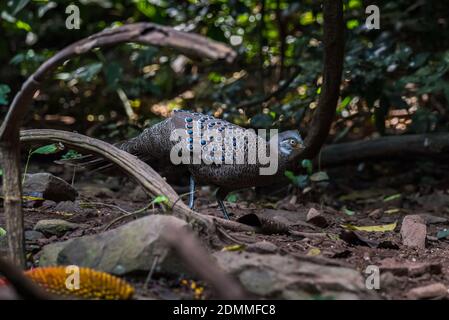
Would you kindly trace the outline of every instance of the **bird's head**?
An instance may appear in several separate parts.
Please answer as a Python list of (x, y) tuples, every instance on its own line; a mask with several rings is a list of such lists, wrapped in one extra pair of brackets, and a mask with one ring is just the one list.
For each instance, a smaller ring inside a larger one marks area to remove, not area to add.
[(304, 143), (301, 136), (297, 130), (288, 130), (290, 131), (285, 131), (279, 134), (279, 148), (280, 154), (290, 160), (296, 157), (305, 147)]

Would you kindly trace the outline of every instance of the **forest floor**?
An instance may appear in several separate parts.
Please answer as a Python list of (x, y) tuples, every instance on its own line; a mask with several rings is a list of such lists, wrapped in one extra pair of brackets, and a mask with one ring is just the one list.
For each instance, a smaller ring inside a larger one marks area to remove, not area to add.
[[(290, 224), (295, 231), (308, 232), (317, 235), (300, 239), (287, 234), (258, 234), (243, 232), (231, 232), (228, 234), (241, 243), (250, 244), (265, 240), (277, 246), (279, 254), (289, 254), (315, 256), (333, 260), (337, 264), (358, 270), (364, 275), (369, 265), (381, 266), (382, 274), (378, 296), (387, 299), (410, 299), (412, 289), (438, 283), (449, 286), (449, 239), (445, 237), (445, 228), (449, 228), (449, 165), (426, 162), (383, 162), (356, 167), (349, 166), (326, 170), (331, 180), (326, 186), (313, 185), (305, 194), (302, 190), (284, 188), (278, 196), (256, 195), (254, 190), (238, 192), (236, 201), (226, 203), (233, 220), (249, 214), (254, 214)], [(106, 178), (100, 175), (97, 181), (80, 174), (76, 179), (75, 186), (80, 193), (79, 200), (97, 204), (94, 209), (81, 212), (62, 212), (34, 203), (28, 203), (25, 208), (25, 225), (27, 230), (32, 230), (37, 221), (44, 219), (62, 219), (82, 225), (79, 229), (67, 233), (60, 237), (54, 236), (27, 241), (28, 259), (37, 262), (41, 247), (50, 243), (101, 232), (107, 224), (124, 213), (111, 206), (98, 205), (99, 203), (116, 206), (130, 212), (147, 206), (148, 198), (131, 182), (124, 183), (122, 178)], [(150, 282), (148, 291), (141, 288), (146, 275), (127, 277), (137, 287), (138, 297), (161, 299), (207, 298), (212, 296), (206, 284), (190, 279), (175, 278), (156, 274)], [(421, 215), (427, 227), (425, 248), (416, 248), (405, 245), (400, 232), (403, 218), (408, 215)], [(196, 210), (201, 213), (221, 216), (210, 189), (204, 187), (197, 193)], [(387, 226), (396, 223), (393, 231), (378, 231), (372, 232), (351, 230), (349, 226)], [(311, 208), (316, 209), (322, 218), (319, 224), (307, 220), (307, 215)], [(70, 180), (70, 173), (56, 166), (44, 169)], [(112, 229), (133, 219), (128, 217), (113, 225)], [(3, 209), (0, 205), (0, 226), (4, 226)], [(198, 293), (198, 286), (205, 286), (205, 290)], [(40, 168), (32, 168), (32, 172), (38, 172)]]

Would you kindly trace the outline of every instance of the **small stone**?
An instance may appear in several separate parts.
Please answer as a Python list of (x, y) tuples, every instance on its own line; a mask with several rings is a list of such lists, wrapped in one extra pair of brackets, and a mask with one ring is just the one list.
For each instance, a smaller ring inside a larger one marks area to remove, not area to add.
[(35, 231), (38, 231), (43, 233), (47, 235), (52, 235), (61, 236), (65, 234), (66, 232), (74, 230), (78, 228), (79, 226), (78, 224), (59, 219), (47, 219), (45, 220), (41, 220), (37, 222), (34, 228)]
[(322, 228), (326, 228), (328, 225), (328, 223), (325, 217), (323, 216), (322, 216), (321, 212), (317, 210), (314, 208), (310, 208), (308, 212), (306, 217), (306, 221), (314, 225)]
[(25, 240), (30, 241), (36, 241), (40, 239), (45, 238), (44, 234), (38, 231), (32, 230), (29, 230), (25, 231)]
[(52, 200), (57, 202), (62, 201), (68, 201), (66, 200), (74, 201), (79, 193), (75, 190), (72, 186), (62, 179), (53, 175), (49, 173), (38, 173), (34, 174), (27, 174), (25, 177), (25, 181), (23, 185), (23, 189), (24, 195), (38, 196), (43, 198), (46, 200)]
[(425, 244), (427, 232), (427, 228), (423, 218), (418, 215), (409, 215), (404, 218), (402, 224), (401, 231), (401, 235), (405, 246), (418, 248), (423, 249), (425, 248)]
[(81, 209), (78, 202), (68, 201), (64, 201), (59, 203), (53, 208), (54, 211), (68, 213), (80, 213), (84, 210), (82, 209)]
[(42, 203), (41, 208), (42, 209), (52, 209), (58, 204), (54, 201), (50, 200), (46, 200)]
[(448, 288), (447, 290), (446, 286), (441, 283), (436, 283), (428, 285), (411, 289), (407, 294), (407, 297), (411, 299), (426, 299), (437, 298), (437, 297), (441, 298), (446, 297), (448, 293)]

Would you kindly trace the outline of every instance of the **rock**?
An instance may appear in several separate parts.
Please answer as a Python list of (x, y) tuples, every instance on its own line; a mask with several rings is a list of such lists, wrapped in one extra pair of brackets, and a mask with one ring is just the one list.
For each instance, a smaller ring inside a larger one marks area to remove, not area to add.
[(441, 274), (442, 270), (442, 265), (438, 263), (412, 262), (400, 262), (392, 258), (387, 258), (380, 261), (379, 267), (382, 273), (385, 272), (390, 272), (397, 276), (401, 276), (416, 277), (420, 276), (424, 274)]
[(67, 241), (48, 245), (44, 247), (40, 259), (40, 266), (63, 265), (73, 264), (119, 275), (134, 272), (150, 270), (156, 256), (159, 256), (157, 271), (170, 274), (188, 273), (180, 261), (167, 245), (162, 236), (166, 226), (187, 227), (187, 222), (173, 216), (165, 215), (152, 215), (131, 222), (112, 230), (97, 234), (71, 239)]
[(23, 190), (25, 195), (30, 195), (39, 196), (47, 200), (52, 200), (57, 202), (62, 201), (68, 201), (66, 200), (74, 201), (79, 193), (75, 190), (72, 186), (62, 179), (53, 175), (49, 173), (38, 173), (34, 174), (27, 174), (23, 186)]
[(442, 298), (446, 297), (448, 293), (448, 288), (447, 290), (446, 286), (441, 283), (436, 283), (428, 285), (411, 289), (406, 295), (409, 299), (426, 299), (437, 298)]
[(78, 202), (68, 201), (64, 201), (59, 203), (53, 208), (54, 211), (68, 213), (80, 213), (84, 210), (79, 206), (79, 203)]
[(249, 292), (264, 298), (281, 299), (309, 299), (317, 296), (336, 299), (358, 299), (372, 297), (376, 294), (366, 289), (364, 279), (358, 271), (343, 267), (327, 266), (305, 261), (301, 261), (291, 256), (285, 256), (270, 254), (261, 254), (246, 252), (219, 251), (214, 256), (219, 266), (224, 270), (235, 276)]
[(424, 249), (425, 248), (425, 244), (427, 232), (427, 228), (423, 218), (418, 215), (409, 215), (404, 217), (402, 224), (401, 230), (401, 234), (403, 241), (404, 246), (413, 247)]
[(310, 208), (307, 214), (306, 219), (307, 222), (312, 223), (312, 224), (321, 228), (326, 228), (328, 225), (326, 218), (321, 214), (322, 213), (314, 208)]
[(246, 250), (247, 252), (266, 253), (276, 253), (279, 249), (276, 245), (268, 241), (261, 241), (247, 245)]
[(69, 222), (61, 219), (44, 219), (46, 220), (41, 220), (37, 222), (34, 228), (35, 231), (38, 231), (43, 233), (47, 235), (52, 235), (61, 236), (65, 234), (66, 232), (74, 230), (78, 228), (79, 226), (78, 224)]
[(57, 206), (57, 203), (54, 201), (50, 200), (46, 200), (42, 203), (41, 208), (42, 209), (48, 209), (46, 210), (52, 209)]
[(36, 241), (40, 239), (45, 238), (44, 234), (41, 232), (33, 230), (29, 230), (25, 231), (25, 240), (30, 241)]

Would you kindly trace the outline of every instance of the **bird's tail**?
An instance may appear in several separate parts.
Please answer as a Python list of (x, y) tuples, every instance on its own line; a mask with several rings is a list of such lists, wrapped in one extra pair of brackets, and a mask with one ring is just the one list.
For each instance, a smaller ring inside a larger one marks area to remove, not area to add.
[[(103, 157), (92, 154), (88, 154), (86, 155), (82, 155), (74, 158), (66, 159), (62, 159), (55, 161), (55, 163), (83, 169), (87, 170), (89, 173), (102, 172), (113, 167), (114, 165), (113, 163)], [(120, 149), (128, 152), (137, 157), (141, 160), (145, 162), (149, 161), (150, 157), (147, 155), (141, 154), (137, 152), (132, 152), (132, 138), (131, 140), (118, 143), (113, 145)]]

